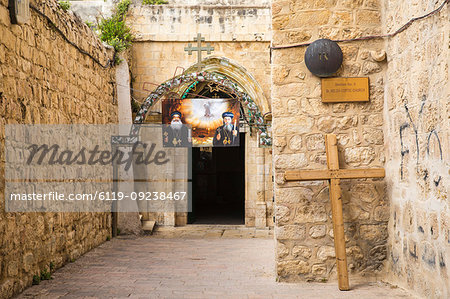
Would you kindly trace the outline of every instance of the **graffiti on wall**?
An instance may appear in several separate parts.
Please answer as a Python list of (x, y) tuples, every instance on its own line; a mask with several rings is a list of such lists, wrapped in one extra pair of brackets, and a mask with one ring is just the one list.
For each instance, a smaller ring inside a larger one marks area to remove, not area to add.
[[(400, 152), (401, 156), (400, 169), (401, 179), (404, 180), (405, 161), (408, 155), (412, 154), (410, 149), (415, 146), (416, 166), (421, 165), (421, 157), (427, 159), (437, 150), (437, 157), (443, 162), (443, 153), (440, 136), (438, 130), (434, 127), (431, 128), (423, 133), (419, 131), (420, 125), (423, 120), (423, 116), (427, 100), (426, 96), (424, 94), (420, 107), (416, 121), (413, 120), (410, 109), (407, 103), (404, 104), (405, 111), (407, 120), (402, 124), (401, 124), (399, 129), (400, 141)], [(423, 171), (423, 178), (425, 181), (432, 179), (435, 186), (437, 187), (441, 182), (443, 176), (437, 175), (430, 179), (430, 171), (426, 167)], [(407, 137), (412, 131), (414, 141), (413, 146)], [(424, 144), (420, 142), (421, 136), (425, 136), (425, 142)], [(434, 150), (430, 152), (430, 148), (432, 145)]]

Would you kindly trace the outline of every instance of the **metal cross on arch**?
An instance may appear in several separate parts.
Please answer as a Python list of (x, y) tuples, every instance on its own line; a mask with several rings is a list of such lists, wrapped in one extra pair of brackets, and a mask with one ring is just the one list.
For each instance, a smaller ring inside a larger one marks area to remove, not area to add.
[(193, 40), (197, 42), (197, 47), (192, 47), (192, 43), (188, 43), (188, 47), (184, 47), (184, 51), (188, 52), (188, 55), (192, 55), (192, 51), (193, 53), (194, 51), (198, 53), (197, 62), (196, 66), (199, 68), (201, 67), (201, 63), (202, 59), (201, 56), (203, 51), (206, 51), (209, 56), (214, 50), (214, 47), (211, 47), (210, 43), (206, 43), (206, 47), (202, 47), (202, 42), (204, 42), (205, 38), (201, 36), (201, 33), (197, 33), (197, 37), (193, 38), (195, 39)]

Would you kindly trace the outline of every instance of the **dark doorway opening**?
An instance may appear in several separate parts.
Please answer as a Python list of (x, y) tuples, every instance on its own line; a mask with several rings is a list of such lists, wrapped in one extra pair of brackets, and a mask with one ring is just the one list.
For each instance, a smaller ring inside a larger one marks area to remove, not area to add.
[(192, 148), (192, 211), (189, 215), (188, 223), (201, 224), (244, 224), (245, 210), (245, 134), (240, 132), (240, 147), (215, 147), (207, 149), (199, 148)]

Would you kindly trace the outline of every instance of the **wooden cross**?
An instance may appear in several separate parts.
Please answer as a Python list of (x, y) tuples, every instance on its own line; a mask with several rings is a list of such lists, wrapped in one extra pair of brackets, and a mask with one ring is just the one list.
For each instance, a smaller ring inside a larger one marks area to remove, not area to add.
[(198, 53), (198, 61), (196, 65), (199, 67), (200, 67), (202, 59), (201, 58), (202, 51), (207, 51), (208, 56), (213, 50), (214, 52), (214, 47), (212, 47), (211, 48), (210, 43), (207, 43), (206, 47), (202, 47), (201, 44), (205, 41), (205, 37), (201, 37), (201, 33), (198, 33), (196, 38), (195, 36), (194, 41), (198, 42), (197, 43), (197, 47), (192, 47), (192, 43), (188, 43), (188, 47), (184, 47), (186, 48), (183, 50), (188, 52), (188, 55), (192, 55), (192, 52), (195, 51)]
[(285, 171), (285, 181), (292, 181), (329, 180), (329, 185), (332, 213), (334, 238), (339, 290), (344, 291), (349, 290), (348, 274), (345, 244), (344, 227), (342, 207), (341, 190), (339, 184), (341, 179), (372, 178), (383, 178), (385, 174), (384, 168), (364, 169), (339, 169), (337, 142), (336, 136), (329, 133), (326, 137), (326, 145), (327, 163), (328, 169), (324, 170), (311, 170), (289, 171)]

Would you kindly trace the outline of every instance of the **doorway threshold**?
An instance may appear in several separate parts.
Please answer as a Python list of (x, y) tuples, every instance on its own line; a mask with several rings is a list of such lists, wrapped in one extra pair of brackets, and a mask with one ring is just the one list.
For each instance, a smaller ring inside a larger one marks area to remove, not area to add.
[(151, 236), (161, 238), (198, 238), (202, 239), (215, 238), (234, 238), (247, 239), (256, 238), (269, 239), (273, 238), (273, 228), (265, 227), (267, 228), (246, 227), (245, 225), (203, 224), (188, 224), (190, 225), (176, 227), (170, 226), (156, 226)]

